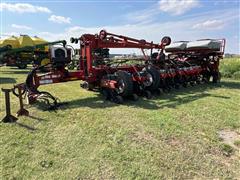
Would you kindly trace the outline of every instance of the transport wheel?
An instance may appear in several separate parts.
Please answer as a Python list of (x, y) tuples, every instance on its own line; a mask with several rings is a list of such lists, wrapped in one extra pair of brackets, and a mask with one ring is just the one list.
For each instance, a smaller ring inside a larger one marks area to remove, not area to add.
[(132, 77), (128, 72), (124, 71), (122, 71), (120, 70), (115, 73), (117, 77), (117, 88), (116, 90), (118, 94), (124, 97), (129, 96), (131, 96), (133, 93), (133, 84)]

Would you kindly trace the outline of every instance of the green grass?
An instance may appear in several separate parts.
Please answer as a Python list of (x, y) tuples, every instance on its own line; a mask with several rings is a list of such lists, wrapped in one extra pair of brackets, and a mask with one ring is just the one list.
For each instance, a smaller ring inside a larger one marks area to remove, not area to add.
[(221, 73), (223, 77), (236, 79), (240, 80), (240, 57), (235, 57), (237, 58), (225, 58), (225, 59), (221, 61), (220, 68)]
[[(149, 100), (142, 98), (137, 102), (128, 101), (121, 105), (103, 101), (97, 93), (84, 90), (79, 87), (79, 82), (71, 82), (60, 84), (44, 86), (42, 89), (49, 91), (62, 101), (69, 103), (56, 112), (43, 111), (36, 106), (27, 107), (32, 117), (20, 117), (17, 123), (9, 124), (0, 123), (0, 145), (1, 179), (135, 179), (211, 179), (215, 178), (222, 179), (229, 178), (237, 180), (240, 176), (240, 156), (235, 152), (228, 157), (224, 153), (221, 141), (218, 136), (219, 130), (230, 129), (240, 133), (240, 81), (224, 79), (218, 87), (211, 84), (192, 87), (171, 92)], [(21, 83), (26, 76), (26, 70), (19, 70), (14, 68), (2, 67), (0, 74), (1, 87), (12, 87), (12, 83)], [(18, 99), (11, 95), (13, 114), (18, 110)], [(0, 117), (4, 117), (4, 97), (1, 92), (0, 101)]]
[(228, 144), (222, 143), (224, 144), (220, 144), (222, 145), (220, 146), (223, 152), (226, 156), (231, 156), (233, 154), (234, 150), (234, 148)]
[(234, 143), (234, 145), (240, 147), (240, 138), (238, 141), (237, 139)]

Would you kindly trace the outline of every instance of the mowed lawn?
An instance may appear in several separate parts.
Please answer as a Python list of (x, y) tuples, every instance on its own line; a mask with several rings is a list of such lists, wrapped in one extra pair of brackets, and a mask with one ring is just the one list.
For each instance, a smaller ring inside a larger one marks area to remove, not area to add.
[[(199, 179), (214, 178), (223, 179), (227, 178), (234, 179), (240, 179), (240, 155), (237, 146), (229, 150), (219, 136), (219, 130), (225, 130), (240, 133), (240, 81), (227, 79), (223, 79), (221, 84), (217, 85), (211, 84), (185, 88), (155, 97), (150, 100), (141, 97), (137, 102), (128, 100), (122, 106), (103, 100), (99, 94), (81, 89), (78, 81), (45, 86), (40, 88), (50, 92), (62, 101), (68, 103), (56, 111), (44, 111), (36, 106), (28, 107), (31, 117), (20, 117), (16, 124), (0, 123), (0, 135), (1, 139), (0, 150), (1, 172), (0, 179), (172, 179)], [(1, 67), (0, 74), (1, 87), (12, 87), (12, 84), (23, 82), (29, 69), (23, 70), (7, 67)], [(18, 99), (11, 94), (12, 114), (16, 113), (19, 107)], [(5, 116), (4, 97), (1, 91), (0, 102), (0, 115), (1, 119)]]

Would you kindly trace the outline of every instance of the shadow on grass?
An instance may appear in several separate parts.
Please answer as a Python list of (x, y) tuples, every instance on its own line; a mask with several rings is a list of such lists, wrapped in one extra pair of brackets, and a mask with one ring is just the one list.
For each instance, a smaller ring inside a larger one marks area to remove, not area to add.
[(16, 82), (15, 78), (7, 77), (0, 77), (0, 84), (5, 84), (12, 83), (16, 83)]
[(239, 91), (240, 87), (240, 82), (232, 81), (224, 81), (222, 82), (217, 86), (226, 88), (231, 89), (238, 89)]
[(47, 120), (42, 118), (41, 118), (30, 115), (28, 116), (26, 116), (34, 120), (36, 120), (40, 122), (45, 121)]
[[(15, 124), (20, 127), (30, 131), (32, 132), (36, 130), (37, 130), (37, 129), (26, 124), (22, 123), (18, 121), (12, 123)], [(28, 117), (39, 122), (46, 121), (45, 119), (37, 117), (30, 115), (28, 116), (26, 117)]]
[(36, 128), (29, 126), (25, 124), (19, 122), (15, 122), (15, 124), (30, 131), (33, 131), (38, 130)]
[[(224, 87), (224, 88), (235, 89), (240, 89), (240, 83), (236, 82), (231, 82), (226, 81), (216, 85), (217, 84), (205, 84), (194, 86), (195, 87), (182, 88), (179, 90), (174, 90), (169, 93), (165, 93), (159, 96), (157, 96), (152, 99), (150, 99), (140, 98), (137, 102), (129, 100), (126, 100), (123, 105), (126, 106), (139, 108), (150, 109), (157, 109), (166, 107), (171, 108), (175, 108), (180, 105), (189, 103), (202, 98), (209, 97), (225, 99), (230, 99), (230, 97), (226, 96), (216, 95), (206, 92), (208, 90)], [(99, 93), (99, 95), (95, 97), (83, 98), (65, 102), (67, 104), (60, 107), (61, 110), (67, 109), (71, 109), (85, 107), (89, 107), (94, 109), (101, 108), (107, 108), (116, 106), (120, 106), (119, 105), (108, 101), (103, 100), (101, 95)], [(157, 102), (154, 100), (161, 100), (161, 102)]]
[[(26, 124), (25, 124), (17, 121), (13, 123), (17, 125), (18, 125), (18, 126), (23, 128), (32, 132), (37, 130), (37, 129)], [(37, 117), (30, 115), (28, 116), (26, 117), (28, 117), (39, 122), (46, 121), (45, 119)]]

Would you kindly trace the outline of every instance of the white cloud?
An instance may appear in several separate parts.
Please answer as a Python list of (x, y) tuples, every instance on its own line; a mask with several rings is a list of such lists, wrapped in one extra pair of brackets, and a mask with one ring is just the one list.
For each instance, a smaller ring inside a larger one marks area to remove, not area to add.
[(28, 26), (22, 25), (13, 24), (10, 26), (17, 29), (29, 30), (33, 29), (32, 28)]
[(161, 13), (165, 13), (165, 12), (169, 13), (173, 15), (179, 15), (183, 14), (188, 11), (196, 7), (198, 7), (201, 5), (200, 4), (198, 0), (161, 0), (159, 1), (153, 5), (143, 10), (135, 11), (136, 12), (131, 12), (125, 15), (126, 18), (131, 21), (138, 22), (144, 24), (155, 21), (156, 20), (156, 16), (160, 14)]
[(63, 24), (70, 24), (71, 22), (71, 18), (67, 17), (53, 15), (52, 14), (48, 20), (56, 23)]
[(160, 13), (159, 8), (158, 10), (156, 6), (152, 7), (142, 10), (134, 12), (129, 13), (125, 15), (126, 18), (131, 21), (143, 23), (143, 24), (146, 23), (152, 22), (154, 20), (154, 16), (159, 14)]
[(25, 3), (0, 3), (0, 11), (6, 10), (7, 11), (21, 13), (39, 13), (37, 12), (46, 13), (51, 13), (51, 10), (46, 7), (39, 6), (35, 6), (31, 4)]
[[(162, 37), (167, 35), (171, 37), (173, 41), (186, 40), (192, 40), (208, 38), (220, 38), (224, 37), (227, 38), (227, 43), (226, 52), (235, 53), (239, 53), (239, 41), (236, 41), (233, 36), (230, 36), (224, 33), (228, 27), (233, 28), (239, 26), (235, 23), (237, 22), (239, 17), (235, 15), (234, 10), (227, 10), (226, 12), (222, 11), (212, 11), (206, 14), (199, 14), (196, 16), (184, 18), (177, 20), (166, 22), (160, 22), (144, 24), (140, 23), (136, 23), (121, 25), (112, 26), (94, 27), (73, 26), (62, 31), (58, 33), (44, 32), (36, 34), (37, 35), (44, 38), (49, 41), (53, 41), (65, 39), (69, 44), (70, 37), (79, 37), (85, 33), (89, 33), (93, 34), (98, 33), (101, 29), (105, 29), (110, 32), (123, 35), (140, 39), (144, 39), (148, 41), (154, 41), (154, 43), (159, 43)], [(192, 27), (198, 22), (206, 22), (210, 17), (215, 17), (216, 20), (221, 20), (226, 24), (222, 29), (218, 29), (215, 31), (209, 31), (202, 29), (193, 29)], [(140, 53), (140, 51), (136, 49), (127, 49), (111, 49), (111, 53)], [(79, 48), (79, 44), (72, 44), (75, 48)]]
[(157, 3), (159, 4), (159, 8), (161, 11), (169, 13), (173, 15), (179, 15), (183, 14), (188, 11), (199, 6), (200, 4), (198, 0), (161, 0)]
[(223, 28), (225, 24), (224, 23), (222, 20), (209, 20), (193, 25), (192, 28), (195, 29), (219, 29)]

